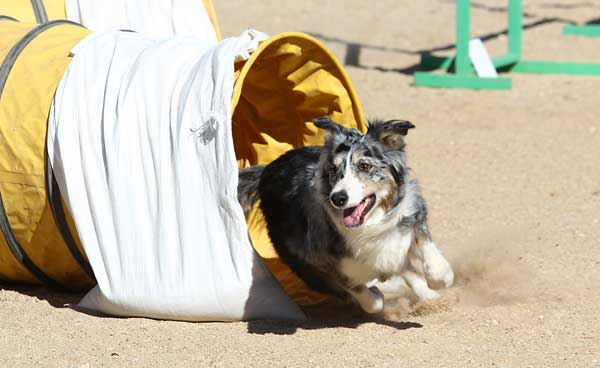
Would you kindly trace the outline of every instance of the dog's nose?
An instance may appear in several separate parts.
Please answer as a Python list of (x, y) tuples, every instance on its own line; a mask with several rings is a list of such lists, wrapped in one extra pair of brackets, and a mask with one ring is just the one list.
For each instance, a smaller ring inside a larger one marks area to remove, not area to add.
[(332, 203), (335, 207), (340, 208), (344, 206), (348, 201), (348, 194), (344, 191), (340, 191), (331, 194), (330, 199)]

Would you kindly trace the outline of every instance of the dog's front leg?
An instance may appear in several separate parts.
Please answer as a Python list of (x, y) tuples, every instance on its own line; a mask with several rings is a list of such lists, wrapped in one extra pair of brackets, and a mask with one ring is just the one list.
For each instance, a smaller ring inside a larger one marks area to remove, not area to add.
[(423, 271), (424, 273), (430, 288), (435, 289), (440, 289), (449, 287), (453, 284), (454, 278), (454, 273), (450, 264), (441, 251), (433, 241), (426, 223), (416, 224), (416, 247), (422, 258), (423, 264)]
[(348, 291), (358, 303), (364, 311), (370, 314), (373, 314), (382, 312), (384, 307), (384, 296), (375, 285), (368, 288), (368, 287), (364, 285), (359, 286), (348, 289)]
[(413, 268), (409, 266), (400, 274), (409, 286), (419, 301), (434, 299), (440, 296), (436, 291), (430, 289), (427, 282), (423, 276), (415, 271)]

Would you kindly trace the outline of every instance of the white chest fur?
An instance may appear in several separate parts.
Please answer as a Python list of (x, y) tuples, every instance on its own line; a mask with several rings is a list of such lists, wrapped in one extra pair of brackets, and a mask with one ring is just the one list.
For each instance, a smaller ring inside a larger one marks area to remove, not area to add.
[(359, 236), (347, 243), (354, 257), (346, 257), (341, 260), (340, 265), (340, 272), (351, 280), (352, 285), (362, 284), (384, 275), (391, 275), (398, 274), (404, 269), (409, 249), (413, 241), (413, 231), (406, 229), (402, 230), (396, 227), (375, 236)]

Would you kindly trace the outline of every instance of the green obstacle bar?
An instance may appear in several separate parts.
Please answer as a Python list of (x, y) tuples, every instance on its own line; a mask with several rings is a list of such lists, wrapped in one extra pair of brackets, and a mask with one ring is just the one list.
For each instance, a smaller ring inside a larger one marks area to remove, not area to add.
[[(511, 89), (511, 82), (510, 78), (481, 78), (476, 75), (470, 61), (469, 54), (470, 26), (470, 0), (457, 0), (456, 25), (456, 53), (454, 57), (439, 57), (428, 54), (422, 54), (420, 66), (422, 71), (414, 73), (415, 85), (445, 88), (493, 89)], [(492, 60), (493, 64), (497, 70), (511, 72), (548, 74), (593, 75), (600, 76), (600, 63), (584, 63), (522, 60), (522, 0), (509, 0), (508, 19), (508, 53)], [(436, 73), (430, 72), (439, 69), (447, 73)]]
[[(481, 78), (476, 75), (471, 63), (469, 55), (470, 25), (470, 0), (458, 0), (456, 14), (456, 56), (453, 58), (441, 58), (430, 55), (423, 55), (421, 61), (421, 69), (428, 70), (443, 69), (450, 73), (444, 74), (425, 72), (415, 72), (414, 76), (416, 85), (424, 86), (448, 88), (492, 89), (511, 89), (511, 81), (507, 78)], [(454, 73), (449, 72), (452, 66), (454, 67)]]
[(600, 37), (600, 25), (586, 25), (566, 24), (563, 29), (563, 35), (568, 35), (588, 37), (594, 37), (592, 38)]

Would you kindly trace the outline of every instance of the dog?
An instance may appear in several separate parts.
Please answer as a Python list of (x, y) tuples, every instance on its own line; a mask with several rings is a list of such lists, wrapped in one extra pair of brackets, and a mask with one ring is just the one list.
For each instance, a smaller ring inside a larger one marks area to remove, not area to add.
[(416, 180), (410, 177), (406, 161), (404, 136), (415, 126), (404, 120), (370, 121), (365, 135), (355, 129), (348, 129), (326, 117), (314, 120), (315, 126), (326, 131), (324, 146), (309, 146), (289, 151), (266, 166), (259, 165), (239, 170), (238, 198), (246, 214), (259, 198), (269, 235), (279, 256), (308, 286), (317, 291), (343, 299), (353, 298), (366, 313), (380, 313), (384, 306), (384, 298), (377, 286), (367, 286), (374, 280), (381, 282), (396, 276), (402, 277), (419, 301), (438, 297), (437, 289), (451, 286), (454, 278), (452, 268), (432, 239), (427, 223), (427, 208)]

